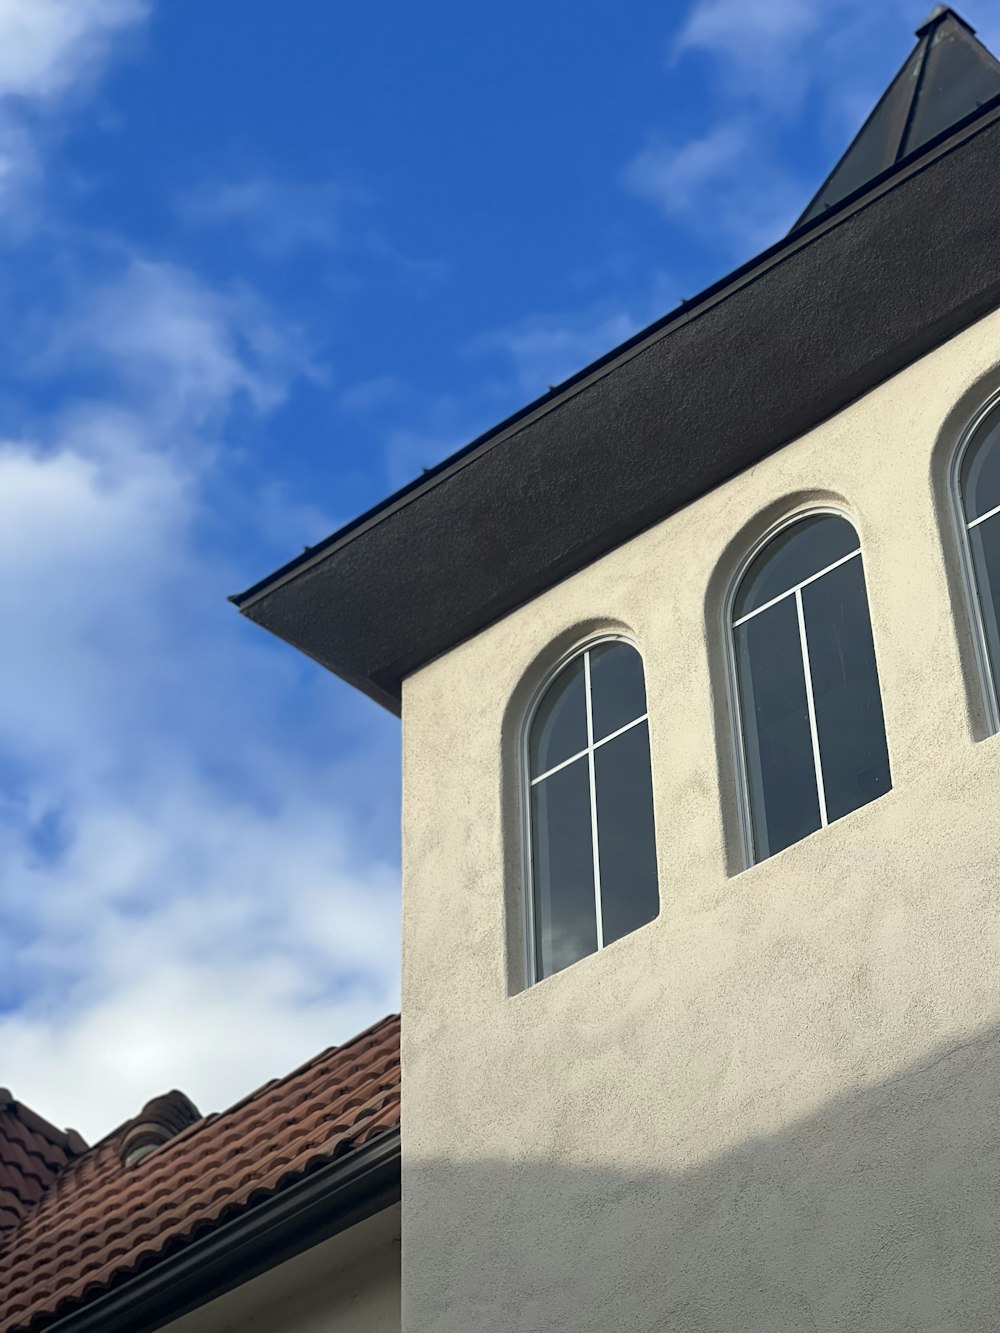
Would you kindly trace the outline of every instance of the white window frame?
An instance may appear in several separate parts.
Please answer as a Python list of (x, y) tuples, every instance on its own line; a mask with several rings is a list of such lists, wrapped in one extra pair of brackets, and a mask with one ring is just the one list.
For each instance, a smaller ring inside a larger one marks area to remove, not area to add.
[(989, 735), (1000, 733), (1000, 699), (991, 664), (980, 590), (978, 585), (969, 536), (970, 529), (994, 514), (995, 510), (969, 523), (965, 519), (965, 506), (961, 483), (961, 470), (973, 438), (988, 416), (1000, 407), (1000, 388), (983, 402), (964, 429), (953, 452), (949, 474), (950, 503), (960, 558), (961, 578), (973, 643), (976, 667)]
[[(743, 556), (730, 581), (722, 607), (723, 633), (726, 650), (726, 675), (734, 769), (736, 778), (742, 869), (748, 869), (770, 858), (758, 858), (754, 844), (745, 725), (740, 697), (735, 646), (735, 628), (788, 596), (795, 598), (804, 672), (813, 760), (822, 829), (828, 826), (823, 776), (819, 752), (808, 651), (804, 630), (801, 590), (840, 565), (859, 557), (863, 560), (863, 543), (854, 517), (843, 508), (833, 505), (811, 504), (791, 511), (771, 525)], [(857, 550), (841, 558), (738, 619), (734, 614), (735, 602), (744, 577), (755, 560), (780, 533), (810, 517), (824, 515), (838, 517), (848, 522), (858, 538)]]
[[(588, 746), (543, 773), (531, 777), (529, 749), (531, 730), (537, 711), (549, 688), (564, 668), (577, 658), (606, 643), (620, 642), (629, 645), (638, 655), (642, 665), (644, 690), (646, 686), (646, 663), (640, 648), (632, 636), (619, 632), (607, 632), (581, 641), (565, 652), (546, 673), (535, 690), (525, 711), (519, 742), (522, 845), (522, 873), (525, 932), (525, 959), (527, 986), (532, 986), (543, 980), (538, 973), (530, 788), (540, 781), (573, 762), (588, 756), (597, 935), (597, 954), (605, 948), (602, 913), (594, 763), (594, 752), (610, 741), (644, 722), (649, 726), (648, 691), (646, 712), (610, 735), (593, 742), (589, 656), (585, 664), (585, 686), (587, 701)], [(650, 780), (652, 780), (652, 748), (650, 744)]]

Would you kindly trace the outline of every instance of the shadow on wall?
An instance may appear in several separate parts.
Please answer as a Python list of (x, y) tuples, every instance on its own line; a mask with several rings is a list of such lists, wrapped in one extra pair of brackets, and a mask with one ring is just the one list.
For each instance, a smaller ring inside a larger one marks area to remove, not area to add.
[[(742, 1333), (996, 1333), (1000, 1320), (1000, 1028), (991, 1028), (957, 1046), (939, 1049), (883, 1084), (853, 1091), (772, 1136), (747, 1141), (716, 1160), (677, 1172), (590, 1170), (546, 1161), (417, 1163), (404, 1169), (404, 1329), (410, 1333)], [(670, 1140), (671, 1125), (649, 1122), (649, 1157)], [(623, 1088), (622, 1119), (635, 1117)], [(674, 1142), (667, 1151), (674, 1160), (683, 1153)], [(614, 1156), (613, 1143), (595, 1155)]]

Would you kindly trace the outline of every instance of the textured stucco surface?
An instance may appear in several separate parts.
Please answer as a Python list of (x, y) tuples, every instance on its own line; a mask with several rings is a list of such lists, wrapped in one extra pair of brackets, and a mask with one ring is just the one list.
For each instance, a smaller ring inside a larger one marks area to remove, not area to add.
[[(1000, 738), (986, 738), (947, 494), (948, 454), (970, 414), (1000, 382), (1000, 314), (992, 314), (792, 444), (409, 677), (404, 686), (403, 1320), (405, 1333), (607, 1333), (607, 1329), (760, 1333), (993, 1332), (1000, 1303), (1000, 876), (997, 865)], [(722, 606), (733, 569), (771, 522), (811, 502), (842, 506), (861, 534), (892, 768), (893, 792), (758, 866), (743, 869), (726, 686)], [(591, 630), (625, 627), (645, 654), (661, 883), (661, 915), (650, 925), (534, 987), (524, 988), (517, 746), (521, 710), (549, 664)]]
[(400, 1208), (397, 1204), (259, 1276), (165, 1327), (164, 1333), (400, 1333)]

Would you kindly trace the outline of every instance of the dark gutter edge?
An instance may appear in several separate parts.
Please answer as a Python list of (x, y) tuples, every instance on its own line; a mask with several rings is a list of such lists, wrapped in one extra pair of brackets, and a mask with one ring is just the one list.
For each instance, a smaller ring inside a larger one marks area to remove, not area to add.
[(264, 1202), (250, 1208), (232, 1220), (87, 1305), (51, 1323), (33, 1322), (26, 1327), (46, 1333), (150, 1333), (400, 1200), (400, 1133), (396, 1128), (354, 1152), (329, 1162)]
[(616, 369), (675, 328), (697, 318), (741, 288), (747, 286), (845, 220), (985, 130), (1000, 117), (1000, 93), (961, 120), (848, 195), (817, 218), (794, 228), (790, 233), (575, 374), (555, 388), (491, 427), (421, 475), (240, 593), (227, 598), (243, 613), (259, 598), (274, 591), (325, 558), (331, 552), (444, 481), (486, 452)]

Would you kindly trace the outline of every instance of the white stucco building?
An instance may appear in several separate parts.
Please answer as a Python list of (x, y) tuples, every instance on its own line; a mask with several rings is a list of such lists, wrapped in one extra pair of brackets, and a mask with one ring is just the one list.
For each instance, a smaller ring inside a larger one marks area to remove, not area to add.
[[(997, 796), (1000, 776), (1000, 67), (953, 10), (939, 6), (885, 97), (788, 237), (235, 600), (244, 613), (402, 716), (403, 803), (402, 1137), (385, 1145), (370, 1198), (358, 1178), (322, 1240), (304, 1228), (276, 1262), (237, 1267), (206, 1296), (119, 1327), (431, 1333), (836, 1333), (993, 1333), (1000, 1304), (1000, 954)], [(1, 1333), (82, 1333), (122, 1290), (113, 1285), (65, 1318), (0, 1325)]]
[(1000, 1306), (1000, 1167), (994, 1105), (1000, 1090), (996, 744), (1000, 523), (1000, 260), (1000, 70), (960, 19), (942, 8), (918, 32), (918, 47), (790, 236), (241, 598), (240, 609), (402, 714), (404, 796), (402, 1321), (407, 1333), (598, 1333), (608, 1330), (990, 1330)]

